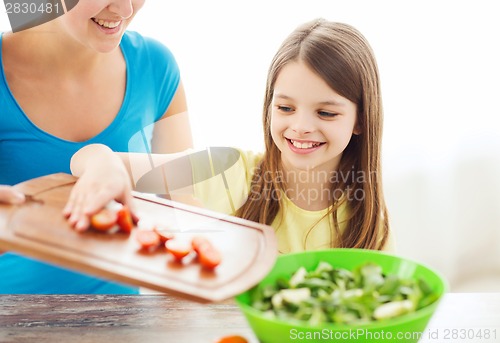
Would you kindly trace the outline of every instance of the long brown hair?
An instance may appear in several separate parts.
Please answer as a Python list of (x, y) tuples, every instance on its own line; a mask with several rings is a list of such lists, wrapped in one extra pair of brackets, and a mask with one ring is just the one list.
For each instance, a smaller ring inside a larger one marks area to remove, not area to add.
[[(332, 184), (332, 189), (342, 190), (344, 195), (340, 200), (332, 199), (332, 215), (338, 247), (349, 247), (373, 249), (381, 249), (386, 242), (389, 230), (388, 217), (382, 190), (381, 165), (380, 161), (383, 114), (378, 67), (371, 47), (362, 34), (350, 25), (317, 19), (300, 26), (287, 37), (272, 60), (268, 75), (263, 110), (263, 123), (266, 152), (252, 179), (251, 192), (245, 204), (237, 211), (237, 215), (243, 218), (270, 225), (278, 214), (280, 207), (280, 199), (275, 195), (284, 190), (284, 182), (279, 176), (281, 165), (280, 151), (273, 141), (270, 130), (271, 116), (271, 107), (276, 79), (284, 66), (289, 62), (298, 61), (304, 62), (323, 79), (336, 92), (357, 105), (357, 124), (361, 134), (353, 135), (341, 158), (338, 173), (342, 175), (352, 175)], [(349, 215), (346, 228), (341, 235), (337, 216), (337, 209), (346, 201)]]

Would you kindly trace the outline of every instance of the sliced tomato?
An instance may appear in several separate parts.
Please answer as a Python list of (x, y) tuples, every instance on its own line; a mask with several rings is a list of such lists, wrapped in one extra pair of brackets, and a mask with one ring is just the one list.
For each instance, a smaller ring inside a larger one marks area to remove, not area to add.
[(162, 228), (154, 227), (154, 229), (153, 229), (160, 237), (161, 244), (162, 243), (164, 243), (171, 239), (175, 238), (175, 235), (167, 230)]
[(128, 207), (124, 206), (118, 211), (117, 216), (117, 223), (120, 228), (120, 230), (126, 233), (130, 233), (132, 230), (134, 226), (132, 215)]
[(141, 248), (147, 250), (151, 250), (155, 249), (160, 246), (160, 238), (158, 234), (154, 231), (152, 230), (141, 230), (137, 229), (139, 230), (135, 230), (135, 237), (141, 246)]
[(215, 342), (216, 343), (248, 343), (247, 339), (244, 338), (244, 337), (237, 335), (233, 335), (229, 336), (226, 336), (222, 337)]
[(218, 266), (221, 262), (222, 258), (221, 259), (221, 255), (218, 250), (217, 250), (213, 247), (209, 248), (211, 249), (205, 249), (201, 251), (198, 253), (199, 263), (204, 267), (208, 269), (213, 269)]
[(192, 244), (193, 250), (199, 254), (200, 251), (211, 248), (212, 245), (208, 239), (204, 237), (198, 236), (197, 236), (192, 239)]
[(192, 238), (192, 246), (198, 255), (199, 263), (204, 267), (208, 269), (213, 269), (218, 266), (221, 262), (222, 258), (220, 253), (212, 244), (207, 238), (199, 236)]
[(107, 231), (114, 227), (117, 223), (117, 214), (116, 212), (106, 208), (104, 208), (90, 217), (90, 222), (91, 226), (95, 229), (101, 231)]
[(188, 255), (192, 251), (192, 247), (187, 243), (184, 242), (177, 239), (171, 239), (167, 241), (166, 240), (165, 246), (168, 252), (170, 252), (175, 258), (176, 259), (180, 261), (181, 260)]

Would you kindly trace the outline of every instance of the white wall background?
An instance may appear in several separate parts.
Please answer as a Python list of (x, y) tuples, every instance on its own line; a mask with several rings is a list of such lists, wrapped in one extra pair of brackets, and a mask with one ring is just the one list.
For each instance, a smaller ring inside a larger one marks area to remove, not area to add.
[[(273, 54), (286, 35), (300, 23), (318, 17), (349, 23), (359, 29), (371, 43), (377, 57), (381, 74), (385, 115), (384, 150), (383, 154), (385, 189), (399, 253), (424, 262), (446, 274), (454, 291), (500, 291), (500, 109), (500, 24), (497, 1), (424, 0), (418, 1), (273, 0), (258, 2), (184, 0), (180, 1), (148, 0), (130, 28), (163, 41), (177, 56), (188, 98), (195, 143), (198, 147), (227, 145), (256, 150), (262, 149), (261, 108), (267, 70)], [(8, 22), (3, 10), (0, 19), (0, 29), (8, 30)]]

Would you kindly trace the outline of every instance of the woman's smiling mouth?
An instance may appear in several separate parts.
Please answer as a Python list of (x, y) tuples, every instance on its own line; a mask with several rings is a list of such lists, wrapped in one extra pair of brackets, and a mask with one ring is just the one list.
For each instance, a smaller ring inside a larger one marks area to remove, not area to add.
[(122, 21), (112, 21), (94, 18), (91, 19), (98, 25), (104, 28), (108, 29), (112, 29), (116, 28), (120, 25)]

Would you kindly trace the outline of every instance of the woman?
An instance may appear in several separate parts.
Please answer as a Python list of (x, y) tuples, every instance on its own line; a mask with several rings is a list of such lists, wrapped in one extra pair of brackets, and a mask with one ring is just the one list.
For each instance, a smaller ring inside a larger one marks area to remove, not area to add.
[[(186, 101), (178, 67), (171, 52), (159, 42), (125, 30), (144, 4), (145, 0), (81, 0), (72, 10), (50, 22), (19, 32), (1, 34), (0, 39), (0, 104), (0, 185), (0, 202), (23, 202), (23, 196), (8, 186), (36, 177), (58, 172), (70, 172), (70, 159), (75, 152), (88, 144), (101, 143), (118, 152), (150, 152), (167, 153), (184, 150), (192, 146)], [(136, 289), (118, 285), (52, 266), (11, 253), (0, 254), (0, 293), (137, 293)], [(112, 195), (122, 203), (131, 205), (130, 192), (122, 192), (130, 188), (129, 179), (108, 175), (106, 196)], [(85, 172), (88, 176), (100, 173), (104, 165), (97, 158)], [(84, 183), (86, 178), (82, 176), (78, 183)]]

